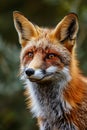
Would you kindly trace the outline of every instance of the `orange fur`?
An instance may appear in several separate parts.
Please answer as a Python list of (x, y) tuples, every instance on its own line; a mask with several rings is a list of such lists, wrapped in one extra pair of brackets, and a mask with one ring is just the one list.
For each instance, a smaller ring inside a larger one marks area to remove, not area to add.
[[(63, 95), (62, 94), (58, 93), (59, 97), (58, 99), (60, 103), (59, 104), (59, 109), (57, 113), (60, 111), (60, 115), (61, 111), (60, 110), (61, 106), (63, 110), (63, 120), (66, 125), (66, 128), (71, 126), (71, 130), (73, 126), (75, 128), (72, 130), (77, 130), (77, 126), (79, 130), (86, 130), (87, 128), (87, 116), (84, 115), (86, 114), (87, 115), (87, 83), (86, 78), (83, 77), (79, 69), (75, 51), (76, 43), (76, 37), (78, 30), (78, 20), (77, 16), (73, 13), (69, 14), (63, 18), (59, 24), (53, 29), (41, 28), (37, 26), (35, 26), (22, 15), (18, 12), (14, 12), (14, 21), (19, 37), (19, 41), (22, 45), (22, 49), (20, 58), (21, 62), (21, 66), (26, 68), (26, 64), (28, 66), (27, 67), (36, 71), (38, 78), (36, 76), (32, 81), (32, 76), (28, 75), (31, 82), (36, 82), (38, 84), (40, 91), (37, 93), (41, 92), (43, 97), (43, 94), (44, 95), (43, 105), (45, 101), (45, 97), (46, 101), (53, 100), (54, 103), (54, 99), (50, 99), (51, 95), (48, 99), (45, 96), (48, 96), (44, 94), (48, 92), (46, 89), (44, 93), (43, 93), (43, 89), (41, 91), (40, 84), (42, 88), (46, 87), (50, 88), (49, 84), (51, 80), (48, 80), (49, 78), (44, 82), (43, 80), (45, 76), (41, 77), (41, 83), (39, 84), (38, 79), (40, 74), (42, 75), (41, 76), (47, 72), (49, 70), (50, 66), (58, 69), (59, 70), (54, 69), (55, 73), (54, 77), (54, 81), (56, 82), (60, 82), (58, 87), (57, 87), (58, 83), (53, 82), (53, 78), (51, 78), (55, 88), (55, 84), (56, 84), (57, 88), (55, 89), (60, 92), (63, 91)], [(59, 125), (60, 129), (60, 130), (64, 130), (62, 122), (61, 123), (62, 125), (56, 123), (54, 119), (56, 119), (56, 117), (53, 118), (53, 120), (49, 117), (52, 116), (48, 114), (51, 109), (46, 106), (45, 105), (47, 104), (41, 106), (41, 109), (45, 106), (46, 108), (46, 112), (48, 108), (49, 112), (44, 114), (46, 118), (44, 118), (43, 114), (41, 116), (37, 116), (39, 126), (43, 127), (43, 130), (47, 130), (49, 129), (44, 129), (44, 126), (41, 126), (47, 121), (52, 122), (55, 124)], [(30, 101), (28, 100), (28, 106), (32, 107), (36, 102), (32, 101), (35, 100), (36, 101), (34, 93), (32, 94), (33, 96), (28, 96), (31, 94), (29, 90), (30, 89), (26, 89), (25, 95), (27, 95), (28, 99), (31, 98), (30, 99)], [(56, 125), (52, 126), (49, 130), (58, 130)], [(57, 72), (61, 75), (59, 75), (60, 80), (56, 81), (56, 78), (58, 78), (58, 74), (56, 77)], [(59, 86), (60, 88), (61, 86), (65, 88), (60, 91), (58, 90)], [(38, 107), (40, 110), (40, 108), (37, 102), (37, 108), (34, 108), (38, 114), (37, 110)], [(33, 56), (29, 56), (29, 53), (32, 53)], [(56, 100), (54, 97), (55, 100), (55, 104), (58, 105)], [(37, 70), (40, 70), (38, 75)], [(44, 113), (45, 109), (44, 110), (40, 112)], [(55, 94), (51, 96), (55, 97)], [(38, 91), (35, 91), (35, 95), (36, 93)], [(55, 112), (54, 110), (53, 114), (53, 116)], [(52, 70), (52, 74), (54, 73)], [(63, 74), (61, 74), (62, 70)], [(32, 93), (32, 89), (31, 87), (31, 91)], [(34, 97), (34, 99), (30, 97)], [(45, 70), (44, 72), (42, 71)], [(61, 82), (62, 79), (62, 84)], [(39, 100), (40, 96), (38, 99)], [(61, 96), (61, 101), (60, 99)], [(60, 123), (61, 119), (59, 122)], [(75, 126), (72, 125), (74, 124)]]

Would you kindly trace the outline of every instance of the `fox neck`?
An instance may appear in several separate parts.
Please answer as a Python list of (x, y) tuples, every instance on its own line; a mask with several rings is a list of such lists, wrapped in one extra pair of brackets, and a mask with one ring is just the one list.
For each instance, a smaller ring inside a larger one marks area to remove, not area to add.
[(31, 105), (32, 109), (31, 110), (34, 114), (34, 116), (39, 117), (39, 116), (43, 117), (47, 119), (51, 119), (50, 118), (55, 120), (60, 117), (63, 116), (64, 111), (65, 113), (69, 113), (71, 109), (71, 108), (70, 104), (66, 101), (64, 99), (63, 95), (63, 91), (65, 87), (67, 84), (67, 82), (63, 80), (64, 81), (53, 81), (39, 84), (30, 82), (29, 80), (28, 82), (29, 88), (26, 88), (30, 90), (29, 91), (30, 97), (32, 101)]

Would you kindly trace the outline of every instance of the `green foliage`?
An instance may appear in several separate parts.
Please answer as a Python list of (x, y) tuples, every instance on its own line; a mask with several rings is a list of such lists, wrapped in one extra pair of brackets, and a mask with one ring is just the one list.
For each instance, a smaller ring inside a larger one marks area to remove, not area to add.
[(17, 91), (21, 89), (22, 88), (17, 86), (20, 86), (17, 75), (19, 67), (19, 52), (18, 48), (14, 45), (5, 45), (5, 44), (1, 38), (0, 40), (0, 80), (1, 78), (0, 85), (0, 93), (5, 93), (3, 94), (8, 93), (9, 93), (9, 94), (15, 91)]
[(87, 75), (87, 47), (86, 43), (87, 39), (87, 15), (86, 17), (87, 11), (87, 1), (85, 0), (84, 1), (80, 0), (36, 0), (25, 0), (27, 1), (21, 0), (10, 0), (6, 1), (4, 0), (0, 0), (0, 130), (28, 130), (37, 130), (37, 127), (35, 126), (36, 122), (32, 118), (31, 113), (30, 115), (29, 110), (26, 109), (25, 97), (23, 95), (24, 91), (23, 86), (19, 79), (18, 75), (19, 71), (19, 53), (20, 51), (18, 41), (18, 37), (14, 27), (13, 22), (12, 14), (14, 10), (16, 10), (20, 11), (30, 20), (36, 24), (42, 26), (46, 26), (48, 27), (55, 26), (60, 20), (62, 18), (68, 13), (70, 12), (74, 12), (78, 14), (79, 20), (80, 28), (78, 36), (78, 42), (77, 47), (78, 45), (77, 53), (78, 51), (78, 57), (80, 61), (80, 66), (84, 74)]
[(12, 95), (1, 95), (0, 93), (0, 130), (37, 130), (37, 127), (35, 126), (36, 122), (34, 119), (33, 120), (30, 114), (29, 115), (29, 110), (26, 109), (26, 106), (24, 101), (25, 99), (23, 95), (23, 90), (22, 90), (18, 92), (17, 92)]

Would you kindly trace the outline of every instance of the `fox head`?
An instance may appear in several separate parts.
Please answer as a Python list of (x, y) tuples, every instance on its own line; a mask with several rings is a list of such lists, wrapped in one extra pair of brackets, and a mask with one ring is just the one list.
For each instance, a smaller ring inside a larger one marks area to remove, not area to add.
[(64, 17), (58, 24), (55, 28), (51, 29), (38, 27), (39, 26), (34, 25), (26, 18), (20, 13), (16, 11), (13, 14), (15, 27), (18, 33), (19, 39), (20, 45), (21, 43), (22, 49), (20, 58), (21, 66), (21, 70), (23, 74), (28, 79), (33, 82), (37, 82), (48, 81), (56, 79), (56, 80), (60, 80), (64, 79), (69, 81), (71, 77), (70, 66), (71, 68), (72, 57), (73, 49), (75, 45), (74, 46), (75, 43), (78, 30), (78, 19), (76, 14), (72, 13), (69, 14)]

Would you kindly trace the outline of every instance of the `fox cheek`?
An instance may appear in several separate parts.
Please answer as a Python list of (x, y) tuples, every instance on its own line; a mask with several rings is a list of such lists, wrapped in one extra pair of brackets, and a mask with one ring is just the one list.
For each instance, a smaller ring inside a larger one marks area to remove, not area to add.
[(64, 62), (63, 64), (59, 58), (55, 58), (54, 60), (47, 60), (46, 63), (46, 68), (49, 68), (51, 66), (62, 68), (63, 68), (64, 64)]

